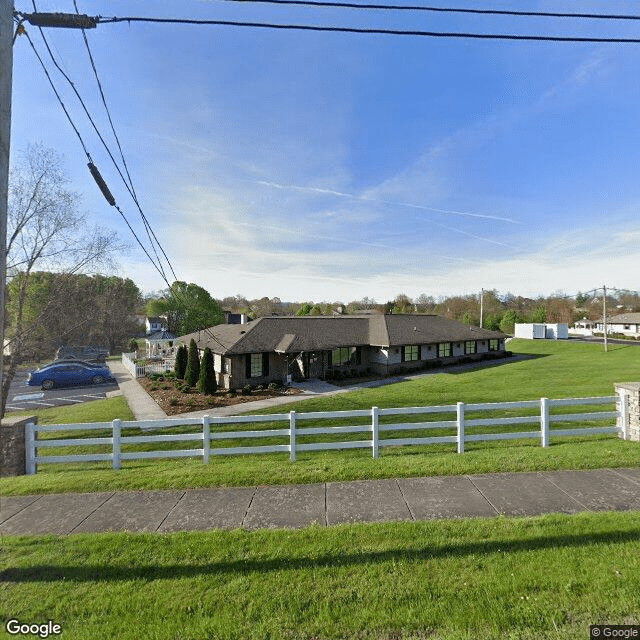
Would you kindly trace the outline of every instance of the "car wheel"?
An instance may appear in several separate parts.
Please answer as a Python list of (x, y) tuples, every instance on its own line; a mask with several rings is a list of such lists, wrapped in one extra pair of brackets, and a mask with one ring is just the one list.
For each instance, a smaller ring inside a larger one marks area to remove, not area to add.
[(49, 390), (53, 388), (55, 384), (53, 380), (49, 379), (47, 379), (42, 382), (41, 387), (44, 390)]
[(92, 383), (97, 385), (103, 383), (105, 379), (103, 376), (97, 375), (92, 378)]

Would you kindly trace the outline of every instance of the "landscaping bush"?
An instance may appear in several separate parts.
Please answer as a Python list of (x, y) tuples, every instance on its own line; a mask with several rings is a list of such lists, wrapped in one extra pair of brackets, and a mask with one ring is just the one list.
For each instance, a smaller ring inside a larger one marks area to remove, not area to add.
[(175, 397), (174, 397), (170, 399), (169, 404), (172, 406), (177, 406), (179, 403), (178, 399)]
[(139, 347), (138, 343), (137, 343), (136, 339), (132, 338), (128, 343), (128, 346), (129, 352), (137, 352)]
[(241, 393), (243, 395), (251, 395), (252, 389), (251, 385), (246, 385), (242, 388)]
[(174, 369), (174, 373), (176, 378), (180, 379), (184, 379), (185, 374), (187, 366), (188, 354), (188, 350), (186, 345), (182, 345), (177, 349)]
[(188, 357), (186, 369), (184, 376), (185, 381), (191, 386), (195, 386), (198, 382), (200, 371), (200, 363), (198, 350), (194, 339), (191, 339), (188, 350)]
[(277, 383), (276, 382), (272, 382), (268, 385), (268, 389), (271, 390), (276, 390), (279, 388)]
[(215, 372), (213, 355), (210, 348), (206, 347), (204, 351), (202, 362), (200, 368), (200, 373), (197, 385), (198, 389), (200, 392), (208, 395), (216, 393), (217, 387), (216, 372)]

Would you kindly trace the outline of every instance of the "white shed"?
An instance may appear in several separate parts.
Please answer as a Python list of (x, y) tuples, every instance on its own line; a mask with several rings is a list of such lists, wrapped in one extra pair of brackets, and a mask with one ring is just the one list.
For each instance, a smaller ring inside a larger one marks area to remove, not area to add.
[(533, 339), (568, 339), (568, 325), (565, 323), (516, 323), (514, 335), (516, 338)]
[(544, 324), (536, 323), (516, 323), (514, 335), (516, 338), (533, 339), (543, 339), (546, 337), (545, 326)]

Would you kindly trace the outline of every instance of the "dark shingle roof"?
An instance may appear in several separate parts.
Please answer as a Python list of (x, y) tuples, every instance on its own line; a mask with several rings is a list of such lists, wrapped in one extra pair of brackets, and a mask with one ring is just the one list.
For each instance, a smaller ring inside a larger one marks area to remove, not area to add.
[(506, 338), (505, 334), (467, 325), (434, 315), (379, 315), (372, 316), (302, 316), (264, 317), (243, 325), (220, 325), (181, 337), (179, 342), (188, 343), (193, 338), (200, 349), (208, 347), (215, 353), (226, 355), (265, 352), (294, 353), (332, 349), (337, 347), (370, 345), (384, 347), (404, 345), (496, 338)]

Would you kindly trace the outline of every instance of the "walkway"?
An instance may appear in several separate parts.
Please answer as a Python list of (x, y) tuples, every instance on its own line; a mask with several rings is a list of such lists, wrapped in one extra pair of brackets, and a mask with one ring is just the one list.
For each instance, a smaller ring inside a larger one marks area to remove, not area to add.
[(315, 523), (324, 526), (355, 522), (414, 521), (467, 517), (532, 516), (547, 513), (576, 513), (584, 511), (640, 510), (640, 469), (601, 469), (603, 470), (485, 474), (481, 475), (375, 480), (296, 485), (149, 491), (135, 491), (5, 497), (0, 500), (0, 534), (65, 534), (112, 531), (159, 532), (242, 528), (248, 530), (265, 528), (302, 527)]

